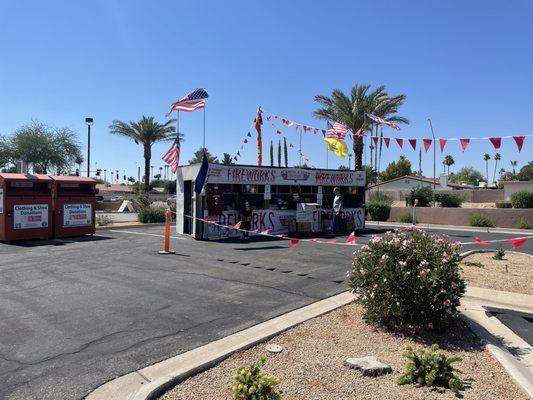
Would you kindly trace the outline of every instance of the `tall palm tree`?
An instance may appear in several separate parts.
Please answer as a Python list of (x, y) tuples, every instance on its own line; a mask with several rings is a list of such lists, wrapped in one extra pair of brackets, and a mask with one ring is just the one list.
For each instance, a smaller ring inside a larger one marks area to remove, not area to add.
[(491, 158), (489, 154), (487, 153), (485, 153), (483, 159), (486, 163), (486, 172), (487, 186), (489, 183), (489, 177), (488, 166), (488, 162)]
[[(397, 96), (390, 97), (385, 89), (385, 86), (378, 86), (375, 91), (370, 92), (371, 85), (360, 85), (356, 84), (348, 95), (337, 89), (332, 91), (331, 97), (320, 95), (315, 96), (315, 101), (323, 107), (314, 112), (315, 117), (329, 121), (341, 123), (349, 127), (354, 135), (359, 131), (365, 132), (370, 130), (373, 122), (366, 114), (372, 114), (388, 120), (392, 122), (409, 124), (409, 120), (396, 114), (399, 108), (405, 101), (406, 96), (402, 94)], [(355, 157), (355, 170), (362, 170), (363, 140), (363, 135), (354, 137), (353, 149)]]
[(443, 164), (447, 166), (447, 172), (448, 176), (450, 172), (450, 166), (454, 165), (456, 163), (451, 155), (446, 155), (444, 159)]
[(495, 182), (495, 178), (496, 174), (498, 161), (502, 160), (501, 159), (501, 155), (499, 153), (495, 153), (494, 158), (495, 162), (494, 169), (493, 178), (493, 182)]
[(174, 139), (176, 130), (173, 124), (174, 120), (172, 118), (163, 124), (157, 123), (153, 117), (149, 117), (143, 116), (138, 122), (130, 121), (128, 123), (118, 120), (113, 120), (109, 127), (110, 133), (127, 137), (133, 140), (137, 144), (143, 145), (145, 163), (144, 168), (144, 174), (145, 178), (144, 187), (145, 191), (149, 193), (150, 185), (150, 165), (152, 146), (155, 142), (170, 140)]
[(513, 175), (516, 174), (516, 170), (515, 170), (518, 165), (518, 160), (511, 160), (510, 163), (512, 167), (512, 171)]

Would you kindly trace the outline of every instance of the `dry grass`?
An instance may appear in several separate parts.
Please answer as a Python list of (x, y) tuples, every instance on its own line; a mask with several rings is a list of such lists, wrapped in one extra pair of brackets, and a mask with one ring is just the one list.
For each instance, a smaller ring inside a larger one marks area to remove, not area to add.
[[(459, 394), (460, 398), (489, 400), (516, 399), (526, 399), (502, 368), (480, 344), (478, 340), (460, 320), (444, 335), (426, 333), (415, 337), (381, 331), (365, 323), (362, 319), (362, 310), (358, 305), (351, 304), (325, 315), (306, 322), (274, 338), (270, 342), (283, 346), (283, 352), (274, 356), (265, 351), (265, 344), (237, 353), (213, 368), (188, 379), (164, 395), (161, 399), (168, 400), (218, 400), (231, 399), (232, 374), (238, 368), (255, 362), (263, 355), (267, 356), (267, 364), (263, 370), (282, 379), (280, 387), (284, 399), (295, 400), (420, 399), (457, 399), (456, 395), (450, 390), (421, 387), (411, 385), (399, 386), (394, 382), (400, 374), (406, 361), (399, 355), (406, 343), (418, 347), (438, 343), (445, 350), (464, 357), (459, 366), (465, 371), (462, 376), (467, 388)], [(392, 366), (394, 373), (375, 378), (364, 377), (358, 372), (343, 366), (344, 360), (349, 357), (361, 357), (373, 354)]]
[(533, 295), (533, 258), (523, 254), (507, 252), (503, 260), (497, 260), (493, 259), (495, 252), (487, 253), (474, 254), (465, 258), (461, 264), (463, 277), (468, 285), (504, 291), (515, 292), (526, 294)]

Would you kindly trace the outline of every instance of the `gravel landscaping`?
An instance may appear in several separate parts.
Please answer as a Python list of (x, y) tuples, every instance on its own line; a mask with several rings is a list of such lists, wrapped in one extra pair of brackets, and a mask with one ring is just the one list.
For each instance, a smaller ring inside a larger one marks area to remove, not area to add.
[(465, 258), (461, 263), (462, 273), (467, 285), (504, 291), (515, 292), (526, 294), (533, 295), (533, 258), (523, 254), (507, 252), (502, 260), (493, 260), (494, 253), (485, 253), (473, 254)]
[[(257, 362), (262, 355), (268, 357), (264, 372), (281, 378), (280, 388), (283, 399), (297, 400), (384, 399), (456, 399), (456, 394), (449, 389), (418, 387), (411, 385), (398, 386), (394, 381), (400, 375), (406, 362), (400, 355), (405, 345), (410, 343), (414, 348), (427, 347), (436, 342), (446, 351), (463, 357), (463, 361), (457, 366), (465, 372), (460, 375), (466, 387), (458, 396), (465, 399), (528, 399), (516, 386), (503, 369), (483, 347), (475, 336), (460, 320), (443, 335), (429, 332), (414, 336), (387, 332), (368, 325), (362, 319), (362, 308), (354, 303), (325, 315), (306, 322), (272, 339), (268, 342), (235, 354), (218, 365), (183, 382), (162, 396), (162, 400), (188, 400), (192, 399), (213, 400), (231, 399), (232, 374), (239, 368)], [(392, 373), (376, 377), (367, 377), (343, 364), (347, 357), (375, 356), (392, 367)], [(270, 354), (265, 349), (266, 344), (278, 344), (284, 348), (280, 354)]]

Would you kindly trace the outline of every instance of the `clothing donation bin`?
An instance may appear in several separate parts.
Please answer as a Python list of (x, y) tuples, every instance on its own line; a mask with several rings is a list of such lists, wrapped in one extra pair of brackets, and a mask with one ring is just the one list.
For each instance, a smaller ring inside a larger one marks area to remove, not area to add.
[(78, 236), (95, 233), (95, 210), (96, 198), (95, 187), (96, 183), (94, 179), (86, 177), (70, 176), (51, 176), (53, 183), (54, 234), (55, 238)]
[(44, 239), (52, 237), (52, 179), (45, 175), (32, 174), (0, 173), (0, 240), (9, 242), (13, 240), (35, 239), (40, 238)]

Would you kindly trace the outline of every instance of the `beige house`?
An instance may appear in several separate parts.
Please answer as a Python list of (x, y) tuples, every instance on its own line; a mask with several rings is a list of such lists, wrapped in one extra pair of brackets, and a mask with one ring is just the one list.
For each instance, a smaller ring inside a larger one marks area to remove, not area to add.
[(500, 181), (503, 185), (504, 194), (504, 198), (506, 201), (510, 200), (511, 194), (520, 191), (524, 190), (533, 191), (533, 181)]

